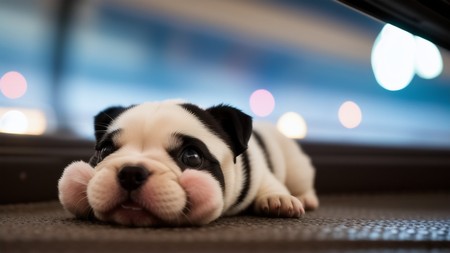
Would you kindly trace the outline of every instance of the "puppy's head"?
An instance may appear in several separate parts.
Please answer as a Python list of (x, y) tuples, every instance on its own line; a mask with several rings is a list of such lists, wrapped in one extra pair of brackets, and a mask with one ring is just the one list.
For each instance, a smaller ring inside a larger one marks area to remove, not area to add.
[(99, 113), (95, 118), (96, 151), (89, 163), (95, 171), (87, 183), (86, 195), (88, 204), (98, 219), (125, 225), (148, 226), (163, 224), (168, 225), (205, 224), (219, 217), (226, 206), (227, 195), (232, 194), (232, 179), (234, 175), (234, 164), (238, 155), (245, 151), (252, 129), (251, 118), (237, 109), (222, 105), (204, 110), (194, 105), (171, 102), (160, 102), (158, 103), (147, 103), (126, 108), (122, 107), (111, 107)]

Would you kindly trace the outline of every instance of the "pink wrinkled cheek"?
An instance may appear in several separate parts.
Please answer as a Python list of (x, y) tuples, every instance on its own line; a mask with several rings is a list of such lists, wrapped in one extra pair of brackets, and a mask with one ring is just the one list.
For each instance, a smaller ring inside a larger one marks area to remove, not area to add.
[(221, 188), (219, 184), (209, 173), (196, 170), (189, 169), (184, 171), (180, 178), (180, 184), (185, 190), (187, 192), (190, 203), (190, 211), (188, 214), (191, 221), (199, 225), (208, 223), (216, 219), (221, 215), (223, 207), (223, 197)]
[(64, 208), (73, 214), (78, 217), (85, 217), (89, 214), (90, 208), (87, 198), (87, 186), (94, 174), (94, 169), (88, 164), (82, 161), (78, 161), (70, 164), (66, 167), (58, 183), (59, 199)]

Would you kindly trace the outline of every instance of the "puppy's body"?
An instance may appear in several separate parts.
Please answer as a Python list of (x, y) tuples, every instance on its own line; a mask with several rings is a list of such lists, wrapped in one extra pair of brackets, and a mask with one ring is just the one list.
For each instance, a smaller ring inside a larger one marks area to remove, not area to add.
[(204, 110), (191, 104), (168, 101), (155, 103), (146, 103), (128, 108), (116, 107), (105, 110), (96, 116), (96, 152), (90, 161), (90, 165), (80, 162), (68, 166), (59, 182), (60, 200), (65, 208), (79, 217), (86, 217), (91, 211), (100, 220), (135, 226), (206, 224), (223, 215), (235, 215), (251, 206), (256, 214), (285, 217), (299, 217), (307, 209), (315, 209), (319, 204), (313, 188), (314, 170), (308, 158), (295, 142), (281, 135), (273, 126), (266, 124), (257, 124), (252, 128), (251, 118), (238, 110), (228, 106), (217, 106)]

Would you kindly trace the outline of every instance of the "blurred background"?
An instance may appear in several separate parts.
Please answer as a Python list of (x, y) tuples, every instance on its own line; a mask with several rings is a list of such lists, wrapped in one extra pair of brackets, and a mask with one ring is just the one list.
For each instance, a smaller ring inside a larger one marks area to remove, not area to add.
[(0, 0), (0, 132), (8, 134), (68, 136), (93, 140), (93, 116), (106, 107), (113, 105), (129, 105), (148, 101), (181, 98), (205, 107), (221, 103), (234, 105), (258, 120), (272, 121), (289, 137), (317, 142), (450, 149), (450, 52), (428, 41), (389, 24), (382, 23), (330, 0), (291, 0), (265, 1), (261, 0), (191, 1), (100, 0), (94, 1), (68, 0)]

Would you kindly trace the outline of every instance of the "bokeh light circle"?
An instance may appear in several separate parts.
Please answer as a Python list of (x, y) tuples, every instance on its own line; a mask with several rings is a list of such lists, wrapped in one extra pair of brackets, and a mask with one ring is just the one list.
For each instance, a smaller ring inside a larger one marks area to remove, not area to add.
[(339, 120), (343, 126), (350, 129), (358, 127), (361, 124), (362, 120), (362, 113), (360, 108), (355, 102), (349, 101), (345, 101), (340, 107), (338, 112), (338, 116)]
[(307, 125), (305, 121), (302, 116), (294, 112), (287, 112), (281, 116), (277, 122), (277, 126), (278, 130), (286, 136), (290, 138), (300, 139), (305, 138), (305, 137), (307, 133)]
[(10, 133), (17, 134), (22, 134), (27, 132), (29, 126), (29, 122), (26, 116), (23, 112), (16, 110), (11, 110), (3, 114), (3, 115), (0, 119), (0, 132)]
[(377, 82), (384, 88), (391, 91), (395, 91), (403, 89), (410, 83), (414, 76), (415, 72), (415, 63), (414, 59), (415, 55), (415, 40), (413, 35), (401, 29), (389, 24), (386, 24), (376, 39), (372, 50), (371, 59), (372, 68)]
[(405, 31), (390, 24), (386, 24), (377, 37), (374, 43), (372, 50), (371, 58), (372, 68), (376, 79), (379, 85), (388, 90), (395, 91), (405, 88), (412, 80), (415, 74), (425, 79), (431, 79), (440, 75), (443, 70), (443, 59), (438, 47), (429, 41)]
[(271, 114), (273, 111), (275, 107), (275, 100), (272, 94), (267, 90), (263, 89), (260, 89), (255, 91), (251, 94), (249, 102), (250, 104), (251, 111), (256, 115), (260, 117), (265, 117)]
[(434, 44), (429, 41), (415, 35), (415, 41), (416, 47), (415, 54), (415, 71), (417, 75), (425, 79), (431, 79), (436, 77), (442, 73), (443, 69), (443, 60), (438, 48)]
[(27, 82), (25, 78), (21, 73), (15, 71), (12, 71), (5, 73), (0, 80), (0, 89), (4, 96), (11, 99), (16, 99), (21, 97), (26, 93), (27, 89)]

